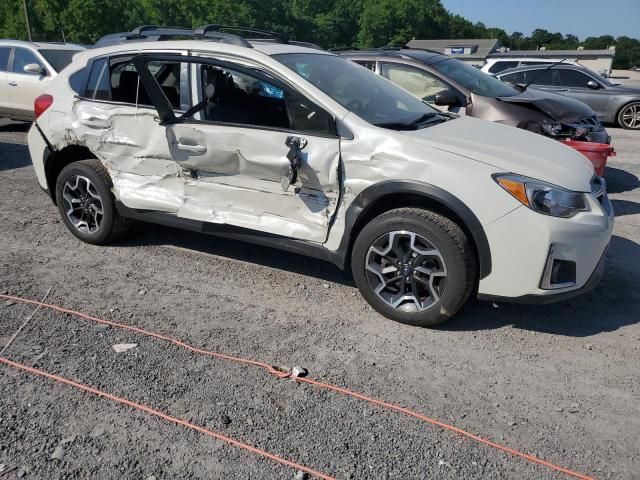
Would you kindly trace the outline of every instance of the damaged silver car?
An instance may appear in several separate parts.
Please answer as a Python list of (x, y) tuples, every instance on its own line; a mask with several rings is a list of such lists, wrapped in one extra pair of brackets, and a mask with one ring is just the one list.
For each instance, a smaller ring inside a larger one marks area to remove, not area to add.
[(419, 98), (439, 108), (445, 108), (449, 111), (514, 126), (560, 140), (568, 139), (589, 141), (610, 144), (610, 137), (593, 110), (585, 103), (553, 93), (508, 85), (468, 64), (440, 53), (409, 48), (344, 51), (341, 55), (364, 66), (401, 86)]
[(601, 277), (614, 216), (602, 182), (593, 176), (593, 167), (579, 152), (539, 135), (495, 123), (439, 112), (388, 80), (334, 54), (273, 38), (252, 40), (207, 26), (180, 34), (193, 40), (144, 41), (126, 42), (80, 53), (35, 103), (36, 120), (28, 135), (29, 148), (39, 183), (52, 197), (66, 226), (78, 238), (91, 244), (107, 244), (125, 233), (132, 219), (153, 222), (270, 246), (329, 261), (341, 268), (350, 268), (361, 294), (377, 311), (394, 320), (421, 326), (435, 325), (454, 315), (472, 294), (485, 299), (544, 303), (573, 296), (594, 288)]

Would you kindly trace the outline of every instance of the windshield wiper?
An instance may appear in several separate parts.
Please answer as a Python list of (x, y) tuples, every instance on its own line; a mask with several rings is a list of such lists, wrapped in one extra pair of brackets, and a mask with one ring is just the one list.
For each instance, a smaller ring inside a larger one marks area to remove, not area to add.
[(427, 125), (445, 122), (456, 117), (440, 112), (428, 112), (409, 122), (390, 122), (374, 123), (374, 125), (379, 127), (400, 130), (416, 130)]

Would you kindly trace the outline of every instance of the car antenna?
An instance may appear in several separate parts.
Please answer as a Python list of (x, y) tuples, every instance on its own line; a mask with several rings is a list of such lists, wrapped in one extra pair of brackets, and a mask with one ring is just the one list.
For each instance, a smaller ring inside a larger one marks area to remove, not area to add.
[(539, 78), (546, 72), (555, 66), (556, 66), (562, 63), (568, 59), (566, 57), (558, 62), (556, 62), (552, 63), (539, 74), (534, 77), (523, 87), (523, 91), (526, 91), (529, 86), (536, 80)]

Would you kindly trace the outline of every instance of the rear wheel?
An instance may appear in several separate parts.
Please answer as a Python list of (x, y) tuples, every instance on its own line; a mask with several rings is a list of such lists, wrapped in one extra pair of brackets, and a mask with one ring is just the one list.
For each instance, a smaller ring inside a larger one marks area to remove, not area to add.
[(636, 130), (640, 129), (640, 102), (633, 102), (626, 105), (619, 111), (617, 119), (618, 123), (622, 128)]
[(472, 291), (476, 281), (477, 271), (474, 247), (458, 225), (442, 215), (420, 208), (402, 208), (389, 211), (377, 217), (364, 227), (356, 239), (352, 254), (352, 270), (355, 281), (363, 296), (373, 308), (386, 317), (404, 323), (424, 327), (437, 325), (454, 315), (463, 305)]
[(118, 214), (111, 191), (113, 185), (107, 171), (100, 161), (96, 159), (89, 159), (72, 163), (66, 166), (59, 175), (56, 182), (56, 202), (63, 220), (68, 229), (78, 238), (88, 243), (101, 245), (111, 242), (125, 234), (129, 226), (129, 221)]

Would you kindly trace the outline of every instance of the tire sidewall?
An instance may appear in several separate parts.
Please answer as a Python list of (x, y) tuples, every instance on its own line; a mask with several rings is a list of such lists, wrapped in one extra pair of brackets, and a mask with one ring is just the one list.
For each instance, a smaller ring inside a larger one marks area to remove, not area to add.
[(631, 103), (624, 105), (620, 110), (617, 116), (617, 122), (618, 124), (621, 128), (629, 130), (634, 131), (640, 130), (640, 124), (635, 128), (629, 127), (624, 124), (622, 120), (623, 113), (630, 107), (636, 105), (640, 106), (640, 102), (631, 102)]
[[(77, 162), (69, 165), (64, 168), (59, 175), (56, 182), (56, 202), (63, 221), (69, 230), (78, 238), (85, 242), (93, 244), (100, 244), (105, 243), (113, 228), (115, 208), (111, 191), (110, 186), (106, 184), (104, 178), (90, 166)], [(68, 179), (75, 175), (79, 175), (87, 177), (91, 181), (98, 191), (102, 201), (103, 211), (103, 217), (101, 225), (97, 232), (93, 233), (87, 233), (79, 231), (71, 222), (67, 216), (64, 207), (64, 202), (62, 196), (64, 184)]]
[[(363, 296), (371, 306), (386, 317), (399, 322), (416, 326), (433, 326), (443, 322), (455, 314), (468, 298), (470, 289), (468, 278), (471, 273), (468, 270), (468, 265), (455, 242), (442, 227), (436, 223), (417, 216), (389, 217), (372, 222), (365, 226), (358, 236), (354, 245), (351, 265), (354, 279)], [(394, 309), (381, 299), (369, 284), (365, 270), (368, 251), (373, 242), (386, 233), (403, 230), (410, 231), (422, 236), (431, 243), (439, 251), (443, 258), (447, 269), (447, 283), (444, 293), (435, 305), (423, 312), (405, 312)]]

